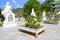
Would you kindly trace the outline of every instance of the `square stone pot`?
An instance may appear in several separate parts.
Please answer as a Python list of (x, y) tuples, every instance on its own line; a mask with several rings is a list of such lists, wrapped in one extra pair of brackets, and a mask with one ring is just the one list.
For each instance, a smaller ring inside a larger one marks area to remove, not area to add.
[(37, 38), (39, 33), (45, 30), (46, 27), (42, 27), (38, 29), (36, 29), (25, 27), (20, 26), (19, 29), (22, 30), (33, 33), (35, 33), (35, 37)]

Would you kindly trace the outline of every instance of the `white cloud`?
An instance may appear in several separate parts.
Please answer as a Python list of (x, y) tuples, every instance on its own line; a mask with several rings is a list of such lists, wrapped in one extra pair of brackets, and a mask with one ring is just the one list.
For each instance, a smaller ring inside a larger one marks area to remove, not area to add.
[(21, 7), (20, 6), (16, 1), (17, 0), (12, 0), (12, 1), (17, 7)]
[(43, 3), (47, 0), (40, 0), (40, 3)]

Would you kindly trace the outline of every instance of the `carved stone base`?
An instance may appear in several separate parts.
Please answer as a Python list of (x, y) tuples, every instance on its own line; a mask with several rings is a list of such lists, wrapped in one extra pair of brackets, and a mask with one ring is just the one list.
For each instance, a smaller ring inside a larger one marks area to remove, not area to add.
[(17, 23), (13, 22), (9, 22), (11, 23), (3, 23), (3, 27), (5, 28), (8, 28), (17, 26)]

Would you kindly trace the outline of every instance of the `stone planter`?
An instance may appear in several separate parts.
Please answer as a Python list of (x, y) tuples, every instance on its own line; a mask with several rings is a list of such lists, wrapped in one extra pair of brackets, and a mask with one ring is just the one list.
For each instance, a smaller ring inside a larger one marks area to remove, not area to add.
[(42, 27), (38, 29), (36, 29), (25, 27), (20, 26), (19, 29), (22, 30), (33, 33), (35, 33), (35, 37), (37, 38), (39, 33), (45, 30), (46, 27)]

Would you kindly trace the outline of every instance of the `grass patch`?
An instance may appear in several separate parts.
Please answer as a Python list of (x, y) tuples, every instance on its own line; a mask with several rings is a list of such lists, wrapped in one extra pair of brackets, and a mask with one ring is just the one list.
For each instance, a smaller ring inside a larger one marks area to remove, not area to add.
[(0, 27), (2, 27), (2, 23), (0, 23)]

